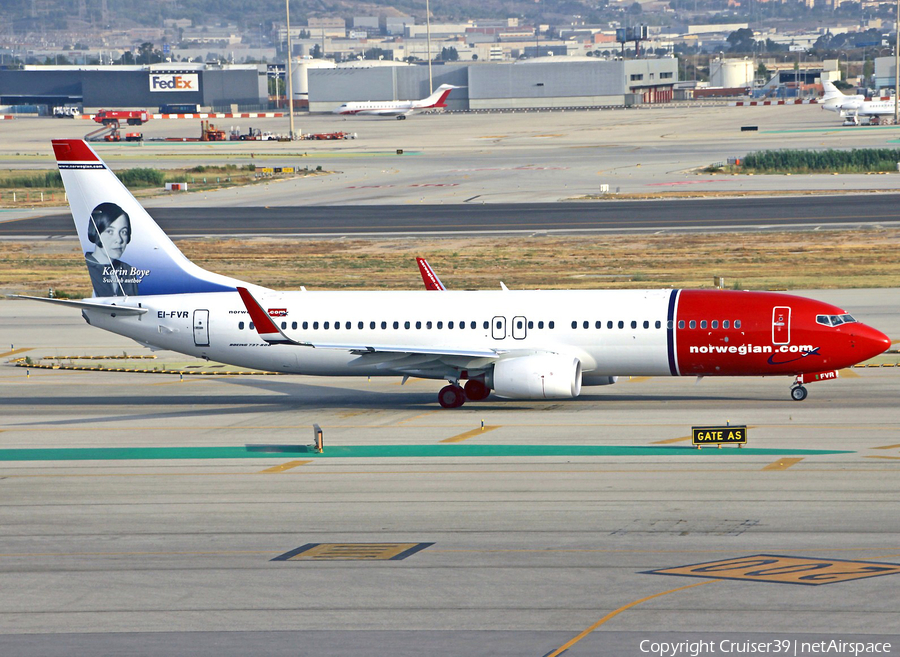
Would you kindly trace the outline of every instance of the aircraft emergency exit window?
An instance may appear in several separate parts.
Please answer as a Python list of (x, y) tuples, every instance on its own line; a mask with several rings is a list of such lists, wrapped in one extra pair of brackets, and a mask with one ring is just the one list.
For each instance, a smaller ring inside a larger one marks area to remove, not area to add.
[(618, 320), (618, 327), (619, 329), (623, 329), (624, 327), (624, 321), (620, 320), (619, 322)]
[(243, 330), (245, 326), (244, 322), (239, 322), (238, 326), (239, 330)]
[(548, 328), (550, 329), (554, 329), (555, 327), (555, 322), (552, 320), (548, 322)]
[(572, 321), (571, 324), (571, 328), (573, 329), (577, 329), (577, 321)]
[(516, 324), (516, 328), (521, 329), (523, 328), (524, 324), (520, 319)]
[(734, 323), (734, 328), (736, 329), (740, 329), (741, 327), (741, 320), (735, 320)]
[(631, 327), (632, 329), (636, 329), (637, 327), (637, 322), (633, 320), (632, 322), (631, 320)]
[(724, 329), (729, 329), (730, 325), (730, 324), (729, 320), (724, 320), (722, 323), (723, 330)]
[(700, 328), (702, 329), (706, 329), (707, 327), (707, 321), (705, 320), (701, 320), (700, 324)]
[(298, 327), (298, 323), (296, 322), (292, 322), (292, 330), (296, 330)]
[(718, 322), (717, 320), (713, 320), (711, 323), (711, 328), (713, 329), (717, 329), (718, 327)]
[(689, 325), (690, 329), (694, 329), (697, 327), (697, 323), (696, 320), (690, 320)]
[(404, 324), (404, 328), (406, 329), (410, 329), (410, 325), (411, 327), (410, 321), (405, 321)]
[(422, 328), (422, 322), (420, 321), (416, 321), (415, 325), (417, 330)]

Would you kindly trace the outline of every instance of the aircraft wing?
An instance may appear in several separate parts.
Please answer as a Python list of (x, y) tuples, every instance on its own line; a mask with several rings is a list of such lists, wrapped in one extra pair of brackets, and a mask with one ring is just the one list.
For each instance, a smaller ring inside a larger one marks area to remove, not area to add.
[(425, 258), (416, 257), (416, 261), (425, 286), (427, 290), (444, 291), (446, 288)]
[(410, 110), (408, 109), (372, 109), (370, 110), (361, 110), (354, 112), (357, 115), (386, 116), (395, 116), (408, 114)]
[(404, 345), (386, 345), (355, 343), (305, 342), (296, 341), (285, 334), (269, 316), (259, 303), (246, 288), (238, 287), (237, 289), (260, 337), (269, 344), (283, 344), (322, 349), (333, 349), (349, 351), (358, 355), (389, 354), (404, 356), (423, 356), (474, 359), (497, 359), (504, 351), (498, 350), (465, 350)]
[(132, 315), (142, 315), (149, 311), (145, 308), (137, 308), (87, 300), (72, 300), (44, 297), (38, 297), (22, 295), (9, 295), (13, 298), (18, 298), (32, 300), (66, 306), (74, 308), (102, 311), (109, 314), (125, 316)]

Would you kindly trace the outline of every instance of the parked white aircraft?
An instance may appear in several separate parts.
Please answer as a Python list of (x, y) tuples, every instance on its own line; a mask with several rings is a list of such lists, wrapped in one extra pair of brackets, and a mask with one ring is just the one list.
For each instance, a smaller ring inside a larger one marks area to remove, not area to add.
[(862, 95), (844, 95), (831, 81), (825, 80), (823, 86), (825, 92), (822, 101), (823, 109), (836, 112), (842, 117), (846, 118), (851, 123), (859, 125), (859, 116), (893, 116), (895, 109), (895, 102), (893, 98), (886, 100), (868, 100)]
[(405, 119), (409, 115), (419, 111), (446, 107), (445, 100), (451, 91), (459, 87), (445, 84), (440, 86), (427, 98), (420, 100), (396, 101), (368, 101), (344, 103), (334, 110), (332, 113), (346, 115), (394, 116), (399, 120)]
[(53, 145), (94, 290), (94, 298), (78, 300), (34, 299), (80, 309), (88, 324), (131, 338), (144, 345), (245, 367), (298, 374), (334, 376), (411, 376), (448, 381), (437, 397), (444, 408), (495, 395), (516, 399), (576, 398), (584, 385), (612, 385), (620, 375), (673, 376), (793, 376), (792, 399), (806, 398), (805, 382), (836, 378), (838, 370), (875, 356), (891, 346), (887, 336), (832, 305), (787, 294), (712, 290), (491, 291), (279, 292), (206, 271), (188, 260), (83, 140), (53, 140)]

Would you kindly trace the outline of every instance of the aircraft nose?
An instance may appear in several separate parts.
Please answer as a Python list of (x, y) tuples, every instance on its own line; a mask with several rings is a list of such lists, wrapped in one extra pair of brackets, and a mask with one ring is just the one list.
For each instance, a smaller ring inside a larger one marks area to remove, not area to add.
[(864, 324), (859, 324), (853, 328), (851, 335), (856, 347), (860, 350), (861, 360), (869, 359), (881, 354), (891, 346), (891, 341), (889, 337), (880, 331)]

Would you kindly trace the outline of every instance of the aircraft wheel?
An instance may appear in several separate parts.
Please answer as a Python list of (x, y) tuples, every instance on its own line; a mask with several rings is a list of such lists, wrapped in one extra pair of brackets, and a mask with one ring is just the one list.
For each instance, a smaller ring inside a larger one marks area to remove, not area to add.
[(807, 398), (808, 393), (807, 389), (802, 386), (796, 386), (791, 389), (791, 396), (794, 401), (802, 401)]
[(405, 120), (406, 118), (407, 117), (403, 115), (399, 115), (398, 117), (397, 115), (397, 120)]
[(453, 385), (448, 385), (441, 389), (438, 395), (438, 401), (443, 408), (456, 408), (461, 407), (464, 403), (466, 398), (463, 390), (461, 387)]
[(468, 400), (479, 401), (488, 397), (490, 393), (490, 389), (481, 380), (471, 379), (465, 385), (465, 395)]

